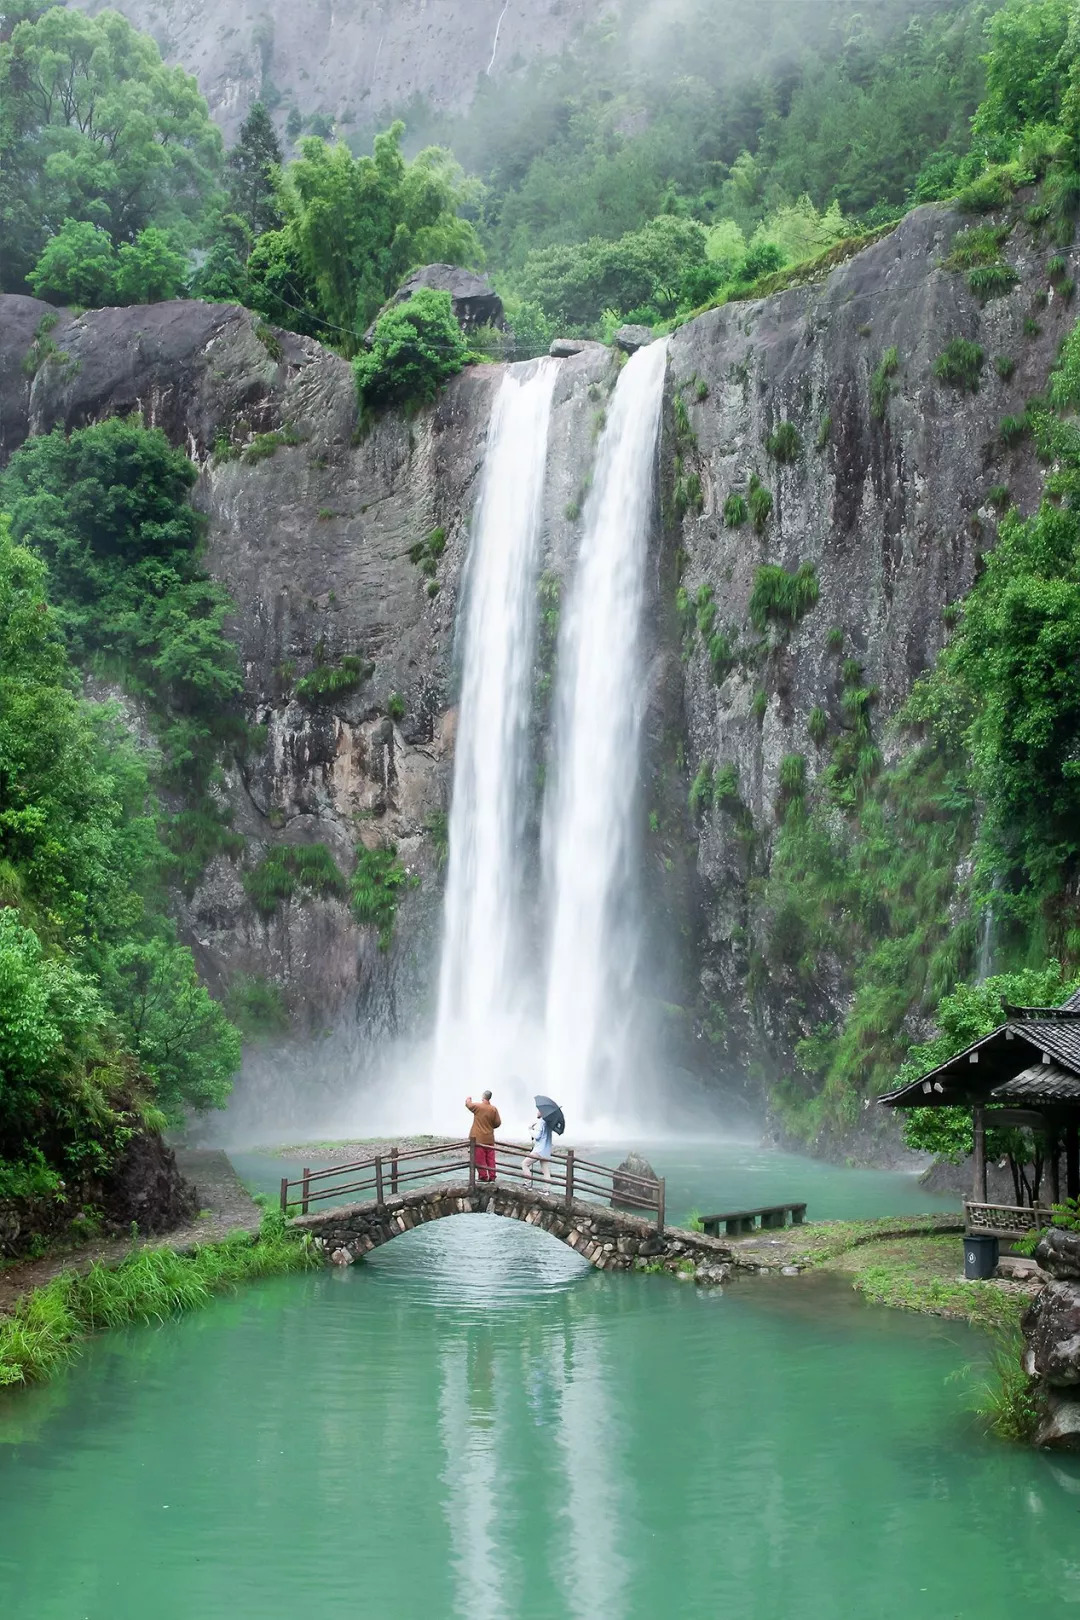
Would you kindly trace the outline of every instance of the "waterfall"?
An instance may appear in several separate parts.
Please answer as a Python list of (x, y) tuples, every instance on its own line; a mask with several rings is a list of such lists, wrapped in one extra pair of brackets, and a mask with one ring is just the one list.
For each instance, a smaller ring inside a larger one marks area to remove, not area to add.
[(634, 1051), (633, 1006), (641, 917), (636, 891), (640, 731), (646, 695), (641, 649), (641, 624), (667, 346), (658, 341), (634, 354), (620, 375), (600, 444), (592, 487), (585, 506), (583, 543), (560, 634), (554, 741), (555, 778), (545, 833), (551, 915), (545, 1023), (546, 1090), (560, 1101), (575, 1127), (615, 1119), (630, 1090)]
[(523, 827), (529, 777), (528, 736), (536, 623), (538, 558), (549, 419), (558, 362), (546, 359), (509, 367), (493, 409), (465, 582), (463, 663), (449, 830), (449, 852), (432, 1087), (435, 1121), (461, 1128), (461, 1097), (498, 1087), (519, 1061), (521, 1025), (527, 1016), (522, 930), (525, 861)]

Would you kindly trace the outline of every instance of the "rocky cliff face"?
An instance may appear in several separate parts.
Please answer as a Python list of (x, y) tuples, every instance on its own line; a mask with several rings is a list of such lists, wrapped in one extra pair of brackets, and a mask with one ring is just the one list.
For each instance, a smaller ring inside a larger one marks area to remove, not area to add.
[[(939, 206), (916, 210), (892, 233), (818, 281), (758, 302), (729, 305), (688, 323), (672, 338), (668, 390), (684, 402), (669, 415), (667, 486), (696, 474), (702, 503), (677, 525), (666, 589), (673, 598), (677, 564), (689, 595), (711, 586), (717, 618), (737, 654), (718, 682), (700, 635), (692, 637), (680, 674), (688, 777), (702, 760), (734, 766), (741, 798), (754, 823), (753, 868), (745, 825), (721, 810), (708, 810), (696, 832), (700, 1005), (721, 1007), (729, 1022), (709, 1061), (719, 1073), (756, 1073), (756, 1086), (789, 1070), (793, 1043), (850, 1006), (853, 963), (821, 959), (811, 995), (780, 969), (750, 992), (750, 962), (764, 953), (768, 921), (760, 894), (777, 833), (781, 762), (787, 754), (803, 754), (810, 783), (829, 757), (807, 734), (810, 712), (822, 707), (834, 736), (843, 724), (841, 660), (858, 659), (866, 686), (875, 688), (874, 737), (890, 756), (888, 724), (949, 633), (944, 610), (968, 591), (996, 526), (987, 491), (1002, 484), (1023, 513), (1037, 506), (1043, 478), (1029, 443), (1010, 450), (1000, 437), (999, 422), (1041, 389), (1075, 314), (1048, 286), (1044, 265), (1051, 251), (1018, 227), (1004, 250), (1020, 277), (1011, 294), (980, 306), (963, 275), (942, 266), (956, 232), (974, 222)], [(763, 564), (814, 565), (821, 592), (816, 605), (788, 630), (773, 624), (764, 639), (749, 622), (748, 605), (757, 571)], [(977, 392), (938, 381), (933, 363), (954, 337), (978, 342), (986, 353)], [(725, 525), (723, 507), (731, 491), (748, 497), (752, 474), (772, 493), (772, 512), (762, 527)], [(768, 452), (764, 441), (788, 422), (799, 436), (789, 460)], [(668, 645), (678, 645), (682, 630), (668, 609)], [(1000, 355), (1016, 366), (1006, 381), (992, 362)], [(1070, 248), (1070, 277), (1079, 258)]]
[[(213, 115), (231, 141), (254, 101), (275, 91), (280, 102), (296, 107), (306, 117), (316, 113), (332, 117), (345, 138), (353, 125), (369, 123), (417, 98), (443, 111), (467, 108), (481, 75), (499, 74), (542, 55), (557, 53), (614, 4), (597, 5), (585, 0), (406, 0), (343, 6), (324, 0), (301, 6), (277, 6), (262, 0), (240, 0), (227, 6), (208, 0), (118, 0), (112, 8), (155, 39), (165, 60), (182, 66), (195, 77)], [(107, 0), (77, 0), (91, 14), (104, 9)]]
[[(244, 664), (246, 717), (266, 739), (226, 769), (218, 793), (244, 843), (241, 855), (213, 859), (193, 893), (174, 897), (178, 920), (211, 986), (222, 991), (241, 973), (263, 978), (283, 988), (302, 1036), (338, 1032), (348, 1044), (416, 1027), (432, 984), (441, 880), (440, 819), (447, 805), (454, 729), (453, 627), (466, 541), (492, 401), (503, 374), (500, 366), (473, 367), (446, 387), (436, 405), (407, 419), (386, 415), (358, 440), (355, 387), (349, 365), (311, 340), (271, 331), (238, 307), (185, 302), (61, 316), (49, 336), (57, 351), (35, 371), (26, 361), (47, 305), (15, 295), (0, 299), (0, 465), (28, 435), (135, 411), (184, 449), (201, 470), (193, 501), (207, 517), (206, 567), (228, 587), (238, 610), (230, 628)], [(416, 885), (405, 892), (391, 949), (381, 952), (374, 928), (357, 926), (344, 899), (297, 897), (262, 917), (245, 894), (242, 877), (272, 847), (324, 843), (347, 876), (358, 846), (394, 845)], [(569, 503), (587, 475), (594, 443), (592, 421), (618, 370), (609, 350), (592, 344), (562, 366), (553, 408), (544, 569), (565, 572), (574, 550)], [(297, 685), (315, 666), (338, 666), (346, 657), (359, 660), (364, 677), (356, 689), (317, 701), (297, 696)], [(446, 534), (435, 580), (426, 577), (408, 554), (436, 528)]]
[[(676, 1063), (753, 1095), (790, 1068), (794, 1042), (850, 1006), (853, 963), (821, 958), (810, 995), (780, 967), (752, 982), (771, 922), (761, 893), (777, 835), (783, 757), (802, 753), (811, 782), (827, 759), (806, 734), (811, 709), (823, 708), (834, 733), (844, 722), (835, 630), (877, 693), (874, 737), (889, 754), (888, 724), (948, 634), (944, 610), (967, 591), (995, 528), (987, 491), (1003, 484), (1023, 511), (1035, 507), (1043, 478), (1029, 445), (1007, 448), (998, 425), (1041, 388), (1074, 314), (1048, 289), (1040, 251), (1019, 226), (1005, 248), (1021, 279), (1012, 293), (980, 307), (963, 277), (941, 265), (963, 219), (929, 207), (816, 283), (712, 312), (686, 325), (671, 339), (663, 475), (667, 521), (656, 541), (648, 735), (649, 891), (659, 948), (650, 986), (685, 1034), (677, 1006), (696, 1006), (698, 1040), (670, 1039)], [(499, 366), (472, 367), (411, 420), (386, 415), (359, 442), (350, 367), (309, 340), (271, 331), (239, 308), (184, 303), (65, 316), (49, 335), (58, 352), (34, 370), (26, 364), (45, 305), (12, 296), (0, 301), (0, 459), (28, 434), (135, 409), (186, 449), (201, 471), (194, 499), (207, 516), (207, 563), (238, 604), (234, 630), (245, 671), (247, 719), (265, 729), (265, 743), (228, 768), (220, 792), (246, 845), (238, 858), (216, 857), (193, 894), (176, 896), (179, 921), (212, 985), (255, 973), (283, 986), (310, 1034), (334, 1029), (358, 1038), (422, 1026), (430, 995), (440, 889), (440, 818), (447, 805), (454, 725), (453, 629), (469, 522)], [(324, 842), (348, 875), (357, 845), (395, 844), (418, 885), (406, 892), (390, 952), (335, 899), (295, 899), (262, 918), (245, 895), (242, 876), (270, 847)], [(576, 554), (581, 504), (618, 358), (597, 344), (561, 362), (552, 422), (545, 515), (545, 572), (564, 577)], [(748, 622), (755, 573), (765, 563), (815, 567), (821, 596), (797, 623), (760, 634)], [(678, 579), (691, 596), (707, 585), (734, 655), (717, 676), (700, 634), (686, 638), (674, 606)], [(735, 767), (744, 820), (712, 807), (693, 825), (686, 811), (688, 785), (702, 760)], [(977, 392), (947, 386), (932, 373), (936, 357), (957, 336), (981, 343), (986, 357)], [(350, 658), (371, 670), (353, 692), (305, 702), (296, 685), (312, 668)], [(752, 474), (772, 492), (773, 509), (761, 528), (724, 524), (728, 494), (748, 494)], [(408, 553), (438, 527), (447, 541), (431, 581)], [(763, 442), (787, 422), (799, 445), (783, 460)], [(1006, 381), (991, 362), (998, 355), (1016, 364)], [(671, 494), (680, 479), (685, 510), (679, 519)]]

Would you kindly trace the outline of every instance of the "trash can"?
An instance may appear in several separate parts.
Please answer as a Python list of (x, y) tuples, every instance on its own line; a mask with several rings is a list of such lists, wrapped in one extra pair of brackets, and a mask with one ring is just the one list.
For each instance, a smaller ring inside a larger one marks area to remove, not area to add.
[(984, 1280), (993, 1277), (999, 1258), (999, 1238), (985, 1234), (971, 1234), (964, 1237), (964, 1276), (966, 1280)]

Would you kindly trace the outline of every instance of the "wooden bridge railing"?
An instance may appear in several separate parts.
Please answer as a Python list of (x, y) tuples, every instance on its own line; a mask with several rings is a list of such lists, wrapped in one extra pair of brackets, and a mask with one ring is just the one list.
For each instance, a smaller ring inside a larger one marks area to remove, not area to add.
[[(281, 1212), (308, 1214), (311, 1204), (348, 1195), (371, 1198), (379, 1205), (408, 1187), (452, 1181), (461, 1174), (471, 1188), (493, 1184), (483, 1180), (470, 1140), (464, 1139), (404, 1150), (392, 1148), (385, 1153), (316, 1171), (305, 1166), (299, 1179), (282, 1178), (280, 1190)], [(496, 1141), (497, 1183), (519, 1182), (563, 1198), (568, 1205), (576, 1199), (599, 1200), (616, 1207), (622, 1205), (655, 1217), (658, 1231), (663, 1231), (665, 1219), (665, 1179), (642, 1177), (578, 1157), (574, 1149), (558, 1150), (548, 1163), (551, 1173), (550, 1182), (537, 1170), (531, 1177), (523, 1162), (532, 1149), (520, 1144)]]

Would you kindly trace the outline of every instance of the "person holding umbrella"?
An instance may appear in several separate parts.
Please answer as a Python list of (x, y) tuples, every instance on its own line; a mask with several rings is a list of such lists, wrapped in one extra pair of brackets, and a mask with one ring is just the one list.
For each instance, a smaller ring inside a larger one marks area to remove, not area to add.
[(537, 1116), (531, 1127), (533, 1142), (532, 1152), (523, 1160), (523, 1169), (527, 1166), (530, 1180), (535, 1180), (535, 1171), (538, 1164), (544, 1180), (551, 1183), (550, 1161), (553, 1154), (552, 1133), (562, 1134), (565, 1128), (565, 1121), (561, 1108), (549, 1097), (539, 1095), (534, 1098), (537, 1109)]

